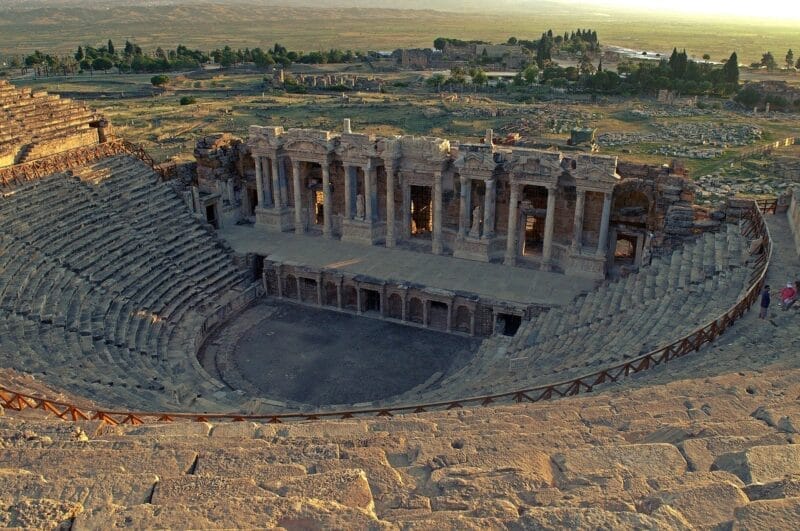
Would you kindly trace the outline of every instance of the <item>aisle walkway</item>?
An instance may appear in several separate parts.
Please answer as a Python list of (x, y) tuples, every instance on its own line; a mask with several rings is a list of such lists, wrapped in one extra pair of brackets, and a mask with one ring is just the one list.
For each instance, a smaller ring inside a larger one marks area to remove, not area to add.
[(479, 262), (379, 246), (370, 246), (325, 239), (320, 236), (285, 233), (268, 233), (253, 226), (238, 226), (230, 224), (219, 231), (220, 236), (228, 241), (236, 251), (242, 253), (251, 252), (266, 256), (273, 260), (327, 268), (389, 280), (404, 281), (447, 290), (469, 292), (485, 297), (527, 304), (564, 305), (579, 293), (594, 288), (595, 281), (525, 268)]

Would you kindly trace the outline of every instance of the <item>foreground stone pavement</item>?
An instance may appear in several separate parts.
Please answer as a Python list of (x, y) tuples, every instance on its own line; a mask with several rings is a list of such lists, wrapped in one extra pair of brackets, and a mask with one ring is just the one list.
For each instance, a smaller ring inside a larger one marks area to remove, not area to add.
[(216, 424), (197, 423), (110, 427), (97, 422), (65, 423), (42, 418), (35, 411), (0, 417), (0, 514), (0, 525), (12, 527), (53, 527), (64, 524), (80, 530), (124, 526), (139, 528), (272, 528), (466, 529), (470, 528), (547, 529), (793, 529), (800, 515), (800, 370), (774, 367), (631, 389), (622, 387), (598, 394), (545, 403), (421, 414), (387, 419), (349, 420), (280, 425), (245, 423)]

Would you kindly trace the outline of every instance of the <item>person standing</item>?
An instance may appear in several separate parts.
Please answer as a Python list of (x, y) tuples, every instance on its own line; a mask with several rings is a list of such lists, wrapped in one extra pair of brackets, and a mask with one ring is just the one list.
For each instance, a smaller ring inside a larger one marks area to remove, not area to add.
[(765, 285), (762, 292), (761, 297), (759, 319), (766, 319), (768, 313), (768, 309), (771, 301), (769, 291), (770, 287), (769, 285)]

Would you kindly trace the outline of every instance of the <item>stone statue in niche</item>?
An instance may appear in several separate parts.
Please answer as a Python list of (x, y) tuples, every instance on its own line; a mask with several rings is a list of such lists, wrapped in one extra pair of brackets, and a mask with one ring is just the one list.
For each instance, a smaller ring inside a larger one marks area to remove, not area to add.
[(468, 235), (472, 238), (479, 238), (480, 236), (481, 214), (481, 210), (480, 206), (476, 206), (473, 210), (472, 215), (473, 216), (471, 228)]
[(364, 220), (365, 216), (365, 207), (364, 198), (363, 194), (357, 194), (356, 199), (356, 219)]

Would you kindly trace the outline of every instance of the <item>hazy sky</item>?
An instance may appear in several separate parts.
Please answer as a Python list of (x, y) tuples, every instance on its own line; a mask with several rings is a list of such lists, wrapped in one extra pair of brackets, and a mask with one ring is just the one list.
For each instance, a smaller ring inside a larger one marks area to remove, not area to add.
[[(769, 18), (800, 20), (800, 3), (796, 0), (669, 0), (662, 2), (644, 2), (640, 0), (583, 0), (583, 2), (593, 4), (633, 7), (642, 10), (647, 10), (649, 5), (653, 6), (653, 10), (674, 12), (678, 11), (690, 14), (708, 14), (764, 17)], [(797, 32), (800, 33), (800, 25)]]

